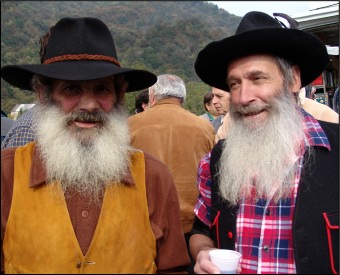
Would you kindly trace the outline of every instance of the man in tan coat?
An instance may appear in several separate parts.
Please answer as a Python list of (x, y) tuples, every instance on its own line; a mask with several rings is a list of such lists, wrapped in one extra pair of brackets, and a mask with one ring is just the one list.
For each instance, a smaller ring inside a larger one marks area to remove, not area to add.
[(181, 223), (184, 233), (188, 233), (191, 229), (194, 218), (193, 208), (198, 194), (196, 185), (197, 171), (198, 164), (201, 157), (210, 151), (214, 144), (214, 130), (211, 124), (207, 121), (203, 120), (194, 114), (184, 109), (182, 105), (186, 97), (186, 89), (183, 80), (177, 76), (166, 74), (158, 76), (157, 82), (149, 90), (151, 108), (147, 112), (143, 112), (130, 117), (128, 120), (131, 134), (131, 142), (132, 146), (143, 150), (155, 156), (165, 163), (172, 172), (180, 201), (181, 219)]

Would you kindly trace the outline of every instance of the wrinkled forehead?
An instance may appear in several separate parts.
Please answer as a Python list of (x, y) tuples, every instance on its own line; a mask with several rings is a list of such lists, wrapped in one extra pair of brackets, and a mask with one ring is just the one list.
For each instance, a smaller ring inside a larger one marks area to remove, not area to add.
[(250, 54), (252, 55), (247, 55), (240, 57), (234, 59), (229, 62), (227, 66), (227, 73), (233, 68), (238, 67), (244, 64), (249, 63), (254, 65), (255, 67), (257, 63), (274, 64), (276, 64), (276, 57), (270, 54)]
[(213, 87), (212, 89), (212, 93), (215, 95), (219, 95), (223, 96), (226, 92), (226, 91)]
[(220, 98), (226, 98), (230, 97), (230, 93), (226, 91), (216, 88), (213, 88), (212, 90), (212, 94), (217, 97)]

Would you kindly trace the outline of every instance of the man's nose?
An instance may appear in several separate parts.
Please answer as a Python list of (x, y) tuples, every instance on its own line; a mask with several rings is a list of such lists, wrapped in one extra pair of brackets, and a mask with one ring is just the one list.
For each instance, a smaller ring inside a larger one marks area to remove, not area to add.
[(252, 90), (250, 86), (252, 85), (247, 85), (246, 83), (242, 83), (241, 88), (240, 86), (239, 96), (239, 100), (240, 104), (244, 105), (248, 105), (251, 102), (255, 100)]
[(90, 112), (98, 110), (100, 106), (99, 107), (99, 102), (98, 102), (96, 93), (91, 89), (87, 89), (83, 91), (79, 104), (79, 109), (83, 111), (88, 111)]

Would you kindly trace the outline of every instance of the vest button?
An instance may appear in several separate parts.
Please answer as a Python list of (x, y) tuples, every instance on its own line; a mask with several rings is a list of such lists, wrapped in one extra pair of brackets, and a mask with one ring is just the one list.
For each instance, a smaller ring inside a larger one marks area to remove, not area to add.
[(264, 251), (264, 252), (268, 252), (269, 251), (269, 247), (270, 246), (266, 245), (263, 247)]
[(233, 235), (231, 231), (228, 232), (228, 236), (231, 240), (232, 239)]
[(271, 213), (271, 212), (268, 208), (265, 213), (268, 217)]
[(81, 215), (82, 215), (83, 218), (88, 218), (89, 214), (88, 211), (82, 211)]

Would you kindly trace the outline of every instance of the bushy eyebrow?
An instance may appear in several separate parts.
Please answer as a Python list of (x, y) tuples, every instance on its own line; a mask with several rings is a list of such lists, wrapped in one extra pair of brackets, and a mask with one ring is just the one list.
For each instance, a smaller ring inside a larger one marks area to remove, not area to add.
[(224, 94), (220, 93), (216, 92), (218, 93), (213, 93), (214, 96), (219, 97), (223, 97)]
[(227, 83), (234, 80), (238, 80), (237, 79), (236, 77), (228, 76), (226, 80), (227, 82)]
[[(246, 78), (252, 78), (260, 76), (263, 76), (268, 75), (264, 72), (259, 70), (253, 70), (251, 71), (246, 74)], [(234, 81), (236, 81), (240, 78), (232, 76), (228, 76), (227, 78), (227, 82)]]
[(249, 72), (247, 75), (247, 77), (250, 77), (248, 78), (253, 77), (262, 76), (266, 75), (266, 73), (262, 71), (256, 70)]

